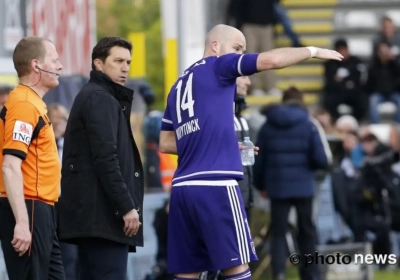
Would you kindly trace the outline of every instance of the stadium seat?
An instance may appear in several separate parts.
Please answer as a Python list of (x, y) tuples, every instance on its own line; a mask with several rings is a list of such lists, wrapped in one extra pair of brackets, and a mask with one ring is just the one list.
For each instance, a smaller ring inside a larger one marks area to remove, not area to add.
[(345, 25), (349, 28), (368, 28), (375, 29), (377, 25), (378, 27), (379, 25), (379, 21), (376, 15), (373, 11), (351, 11), (346, 14), (345, 19)]
[(379, 104), (377, 109), (378, 109), (379, 114), (384, 115), (392, 115), (396, 112), (397, 108), (395, 104), (391, 102), (385, 102), (380, 104)]
[(400, 10), (391, 10), (386, 13), (386, 16), (390, 17), (396, 25), (398, 27), (400, 27)]
[(351, 106), (344, 104), (340, 104), (337, 108), (338, 113), (341, 115), (349, 115), (353, 113), (353, 108)]
[(364, 57), (370, 57), (372, 54), (373, 47), (372, 43), (372, 39), (366, 38), (350, 38), (348, 41), (349, 50), (352, 55)]
[(389, 137), (392, 126), (389, 124), (371, 124), (370, 126), (369, 124), (369, 129), (382, 143), (387, 144), (389, 141)]

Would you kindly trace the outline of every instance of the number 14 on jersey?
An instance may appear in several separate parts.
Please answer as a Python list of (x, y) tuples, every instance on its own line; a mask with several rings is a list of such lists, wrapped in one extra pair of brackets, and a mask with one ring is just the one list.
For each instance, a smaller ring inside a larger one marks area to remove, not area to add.
[(182, 123), (182, 112), (188, 110), (189, 119), (190, 117), (191, 119), (194, 115), (194, 105), (195, 101), (193, 99), (192, 83), (193, 77), (193, 73), (191, 73), (188, 77), (184, 91), (183, 96), (180, 95), (182, 95), (182, 91), (183, 79), (181, 79), (178, 83), (176, 87), (177, 92), (176, 99), (176, 107), (177, 119), (178, 123)]
[[(197, 118), (193, 119), (194, 115), (194, 106), (195, 100), (193, 100), (193, 92), (192, 88), (193, 74), (192, 72), (188, 77), (186, 82), (184, 91), (182, 97), (183, 78), (179, 81), (176, 87), (177, 92), (176, 97), (176, 106), (177, 120), (178, 124), (181, 124), (176, 130), (176, 135), (178, 141), (184, 136), (188, 135), (199, 130), (200, 130), (199, 121)], [(185, 123), (182, 124), (182, 112), (186, 111), (188, 112), (188, 118)]]

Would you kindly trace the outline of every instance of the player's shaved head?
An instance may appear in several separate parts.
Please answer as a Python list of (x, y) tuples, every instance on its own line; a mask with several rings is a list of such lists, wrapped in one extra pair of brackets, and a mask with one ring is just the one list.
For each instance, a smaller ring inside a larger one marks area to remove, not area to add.
[(229, 35), (233, 35), (231, 34), (235, 32), (240, 32), (240, 31), (233, 27), (227, 25), (221, 24), (219, 24), (212, 28), (208, 33), (206, 39), (206, 47), (210, 45), (212, 42), (213, 41), (217, 41), (223, 43)]
[(211, 56), (218, 56), (229, 53), (243, 53), (246, 47), (245, 37), (241, 31), (231, 26), (220, 24), (212, 28), (208, 33), (206, 37), (205, 46), (204, 57)]

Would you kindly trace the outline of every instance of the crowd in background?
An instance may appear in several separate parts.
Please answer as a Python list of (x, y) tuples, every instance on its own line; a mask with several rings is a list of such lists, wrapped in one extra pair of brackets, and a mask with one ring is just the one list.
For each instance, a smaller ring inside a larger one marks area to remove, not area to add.
[[(394, 104), (396, 108), (400, 106), (400, 34), (396, 34), (395, 26), (393, 20), (387, 16), (381, 19), (381, 31), (377, 34), (373, 40), (373, 54), (366, 63), (356, 56), (350, 54), (347, 42), (343, 39), (339, 39), (334, 43), (334, 48), (344, 56), (344, 60), (338, 64), (333, 61), (324, 62), (324, 80), (323, 105), (335, 119), (341, 114), (341, 105), (348, 105), (351, 109), (349, 113), (354, 116), (358, 121), (367, 120), (371, 123), (377, 124), (381, 122), (379, 110), (380, 104), (386, 102), (390, 102)], [(393, 117), (398, 124), (400, 121), (400, 111), (397, 109)]]

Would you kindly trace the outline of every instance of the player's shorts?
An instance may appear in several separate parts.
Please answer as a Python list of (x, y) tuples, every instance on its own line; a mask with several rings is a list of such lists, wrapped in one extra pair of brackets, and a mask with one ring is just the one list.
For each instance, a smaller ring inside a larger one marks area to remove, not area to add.
[(227, 180), (225, 181), (189, 181), (178, 183), (173, 185), (170, 201), (168, 227), (168, 273), (189, 273), (221, 270), (258, 260), (250, 231), (240, 190), (236, 180)]

